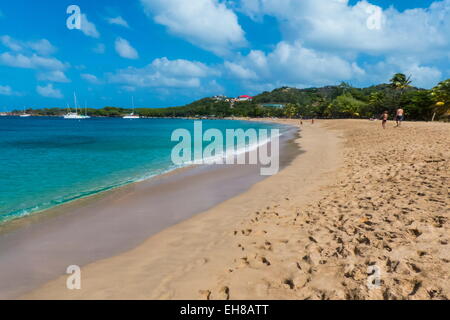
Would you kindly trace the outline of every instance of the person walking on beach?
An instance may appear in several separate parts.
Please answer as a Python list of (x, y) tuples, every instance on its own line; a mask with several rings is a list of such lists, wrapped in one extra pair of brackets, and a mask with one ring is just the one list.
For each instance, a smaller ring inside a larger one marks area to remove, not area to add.
[(388, 111), (384, 111), (381, 117), (382, 123), (383, 130), (384, 129), (386, 129), (386, 124), (389, 117)]
[(402, 108), (398, 108), (400, 109), (397, 109), (396, 114), (396, 118), (395, 118), (397, 125), (396, 127), (400, 127), (402, 122), (404, 119), (404, 110)]

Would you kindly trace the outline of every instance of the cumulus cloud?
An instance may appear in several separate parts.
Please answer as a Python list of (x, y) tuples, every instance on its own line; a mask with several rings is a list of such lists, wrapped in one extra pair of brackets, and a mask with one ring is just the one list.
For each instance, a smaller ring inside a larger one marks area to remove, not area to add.
[(414, 86), (426, 88), (430, 88), (436, 85), (440, 81), (442, 80), (443, 74), (438, 68), (417, 63), (413, 58), (406, 58), (398, 59), (393, 56), (382, 61), (370, 65), (368, 64), (363, 67), (366, 71), (365, 80), (374, 83), (385, 82), (392, 77), (393, 73), (401, 72), (411, 77)]
[(236, 14), (223, 3), (216, 0), (198, 0), (194, 1), (176, 0), (140, 0), (143, 6), (147, 15), (153, 18), (156, 23), (163, 25), (167, 28), (170, 33), (183, 38), (191, 43), (204, 49), (219, 54), (225, 54), (230, 52), (230, 50), (246, 45), (245, 34), (238, 21)]
[(128, 28), (130, 28), (128, 23), (123, 17), (119, 16), (112, 18), (106, 18), (106, 21), (110, 24), (112, 24), (122, 26)]
[(54, 88), (52, 84), (48, 84), (47, 86), (37, 86), (36, 90), (38, 94), (44, 97), (60, 99), (64, 98), (60, 90), (55, 88)]
[[(32, 69), (62, 70), (68, 67), (64, 63), (55, 58), (48, 56), (57, 51), (56, 48), (46, 39), (42, 39), (35, 41), (22, 41), (14, 39), (8, 35), (0, 36), (0, 43), (12, 51), (0, 53), (0, 64), (12, 67)], [(56, 71), (46, 77), (58, 78), (62, 82), (67, 82), (61, 71), (58, 74)], [(44, 77), (46, 76), (42, 75), (40, 76)]]
[(348, 80), (364, 74), (364, 71), (355, 63), (350, 62), (335, 55), (306, 48), (299, 42), (292, 44), (285, 42), (280, 42), (273, 51), (267, 54), (261, 51), (255, 50), (233, 62), (225, 62), (224, 66), (231, 76), (243, 80), (252, 80), (250, 87), (259, 87), (265, 83), (272, 83), (276, 86), (281, 85), (288, 85), (301, 87), (310, 86), (315, 86), (331, 84), (343, 80)]
[(156, 59), (150, 64), (143, 68), (139, 68), (129, 67), (108, 75), (109, 82), (119, 84), (130, 87), (171, 88), (199, 88), (206, 83), (208, 77), (218, 75), (218, 72), (202, 63), (180, 59), (176, 60), (171, 60), (165, 58)]
[(81, 31), (87, 36), (95, 38), (99, 38), (100, 36), (100, 34), (97, 29), (94, 23), (90, 22), (87, 17), (87, 15), (83, 13), (82, 15), (81, 13)]
[[(399, 11), (392, 6), (385, 10), (364, 0), (351, 5), (348, 0), (313, 0), (291, 1), (263, 0), (241, 0), (239, 10), (257, 22), (265, 15), (275, 17), (282, 32), (283, 39), (275, 51), (280, 51), (281, 43), (293, 47), (297, 47), (299, 42), (304, 49), (315, 53), (316, 57), (328, 55), (327, 61), (332, 58), (337, 64), (336, 69), (324, 62), (330, 69), (330, 76), (321, 75), (320, 67), (314, 75), (309, 71), (311, 82), (319, 82), (323, 79), (331, 78), (346, 80), (356, 79), (361, 83), (368, 84), (368, 79), (376, 78), (386, 82), (392, 74), (399, 71), (412, 74), (415, 85), (429, 87), (443, 75), (433, 65), (437, 60), (446, 58), (450, 48), (450, 0), (436, 1), (427, 8), (421, 8)], [(364, 64), (361, 68), (355, 63), (361, 55), (369, 55), (379, 62), (370, 65)], [(308, 74), (308, 68), (305, 69), (298, 71), (303, 74)], [(355, 75), (350, 79), (346, 77), (352, 73)], [(308, 55), (304, 59), (309, 60), (312, 56)]]
[(33, 42), (29, 42), (28, 44), (30, 47), (32, 49), (38, 53), (42, 55), (50, 55), (56, 52), (56, 48), (46, 39), (41, 39), (41, 40)]
[(139, 56), (136, 50), (130, 44), (127, 40), (120, 37), (116, 39), (115, 44), (115, 49), (116, 51), (121, 57), (129, 59), (137, 59)]
[(256, 79), (257, 77), (256, 73), (252, 70), (242, 65), (235, 63), (227, 61), (225, 61), (224, 65), (226, 69), (230, 72), (230, 74), (240, 79)]
[(7, 35), (5, 35), (0, 37), (0, 42), (6, 47), (13, 51), (20, 51), (24, 50), (23, 44), (21, 42), (14, 39)]
[(41, 68), (46, 69), (61, 70), (66, 68), (66, 65), (57, 59), (49, 57), (44, 57), (34, 54), (27, 56), (21, 53), (14, 53), (6, 52), (0, 55), (0, 64), (12, 67), (24, 68), (31, 69), (39, 69)]
[(0, 95), (9, 96), (17, 96), (21, 95), (20, 93), (13, 91), (13, 89), (9, 86), (4, 86), (0, 85)]
[(81, 74), (81, 77), (85, 80), (92, 84), (101, 84), (102, 82), (102, 81), (98, 79), (95, 75), (89, 74), (85, 73), (87, 74)]
[[(279, 21), (286, 40), (296, 40), (301, 39), (305, 45), (317, 48), (329, 48), (347, 50), (354, 50), (369, 53), (404, 52), (425, 52), (429, 50), (448, 48), (450, 40), (447, 35), (450, 31), (450, 0), (446, 0), (432, 3), (428, 9), (413, 9), (400, 12), (393, 7), (384, 10), (364, 0), (352, 5), (346, 0), (313, 0), (291, 1), (263, 0), (243, 0), (241, 10), (253, 18), (263, 15), (274, 16)], [(379, 19), (379, 25), (370, 23)]]
[(442, 80), (443, 76), (442, 72), (438, 68), (428, 66), (420, 65), (416, 63), (412, 63), (405, 68), (403, 72), (411, 75), (412, 81), (416, 86), (426, 88), (430, 88), (436, 85)]
[(43, 81), (56, 82), (64, 83), (71, 82), (61, 70), (52, 70), (54, 71), (44, 72), (38, 73), (37, 77), (39, 81)]
[(31, 51), (37, 52), (38, 54), (45, 55), (50, 55), (56, 52), (56, 48), (46, 39), (41, 39), (37, 41), (32, 41), (26, 42), (14, 39), (8, 35), (4, 35), (0, 37), (0, 43), (11, 50), (16, 52)]

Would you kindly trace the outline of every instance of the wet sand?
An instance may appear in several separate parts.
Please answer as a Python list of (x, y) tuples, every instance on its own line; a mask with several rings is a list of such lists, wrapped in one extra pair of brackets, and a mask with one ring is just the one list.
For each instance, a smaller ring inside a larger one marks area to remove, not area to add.
[[(15, 298), (43, 284), (64, 274), (69, 265), (77, 265), (81, 266), (131, 250), (148, 238), (164, 229), (187, 219), (245, 191), (253, 184), (265, 178), (259, 174), (261, 168), (257, 165), (214, 165), (183, 168), (171, 173), (60, 206), (53, 209), (5, 224), (0, 227), (0, 299), (8, 299)], [(297, 135), (297, 129), (287, 131), (280, 141), (284, 156), (280, 164), (285, 167), (299, 152), (291, 140)]]

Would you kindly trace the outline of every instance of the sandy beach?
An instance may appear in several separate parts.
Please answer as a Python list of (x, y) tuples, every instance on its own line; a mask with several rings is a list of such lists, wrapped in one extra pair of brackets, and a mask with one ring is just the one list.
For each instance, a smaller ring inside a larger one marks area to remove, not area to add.
[[(88, 264), (82, 268), (82, 290), (66, 290), (66, 276), (62, 276), (21, 297), (25, 299), (447, 299), (450, 295), (450, 278), (449, 219), (450, 125), (442, 123), (404, 123), (402, 128), (396, 128), (390, 123), (387, 130), (382, 130), (380, 123), (361, 120), (318, 120), (314, 126), (306, 121), (296, 142), (301, 152), (278, 174), (258, 182), (245, 192), (152, 236), (135, 248), (124, 253)], [(380, 284), (371, 288), (369, 267), (378, 271)], [(287, 124), (298, 125), (298, 120), (279, 120)]]
[[(165, 229), (192, 217), (246, 191), (254, 184), (267, 177), (260, 174), (261, 165), (207, 165), (185, 167), (152, 178), (74, 201), (0, 225), (0, 299), (13, 299), (48, 282), (66, 273), (67, 267), (71, 265), (84, 266), (90, 263), (118, 255), (136, 247), (150, 237)], [(300, 152), (293, 141), (297, 135), (297, 127), (286, 126), (280, 141), (280, 168), (286, 167)]]

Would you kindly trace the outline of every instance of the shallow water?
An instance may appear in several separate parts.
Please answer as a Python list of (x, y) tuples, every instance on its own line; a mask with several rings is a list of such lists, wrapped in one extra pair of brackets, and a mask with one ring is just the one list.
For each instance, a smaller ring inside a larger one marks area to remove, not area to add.
[[(107, 118), (95, 118), (81, 121), (42, 117), (30, 118), (0, 117), (0, 223), (9, 220), (53, 207), (60, 204), (160, 174), (176, 168), (170, 157), (172, 149), (177, 143), (170, 140), (174, 129), (183, 128), (193, 132), (194, 120), (170, 119), (143, 119), (131, 120)], [(202, 120), (204, 130), (214, 127), (224, 133), (226, 129), (271, 128), (278, 128), (283, 130), (283, 126), (263, 123), (225, 120)]]

